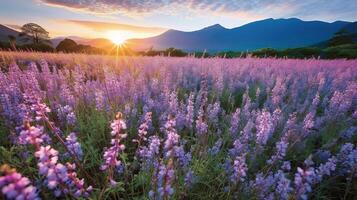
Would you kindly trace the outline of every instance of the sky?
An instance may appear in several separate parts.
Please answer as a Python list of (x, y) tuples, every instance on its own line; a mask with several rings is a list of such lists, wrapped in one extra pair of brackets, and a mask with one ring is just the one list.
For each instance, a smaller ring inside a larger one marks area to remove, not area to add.
[(32, 22), (40, 25), (50, 32), (50, 37), (67, 36), (76, 36), (88, 38), (111, 38), (113, 34), (118, 35), (123, 39), (148, 37), (157, 35), (162, 33), (169, 29), (173, 29), (185, 31), (191, 31), (200, 29), (215, 24), (220, 24), (227, 28), (231, 28), (243, 25), (247, 23), (268, 18), (287, 18), (296, 17), (305, 20), (318, 20), (332, 22), (339, 20), (348, 21), (357, 21), (357, 0), (235, 0), (0, 0), (0, 24), (4, 24), (10, 27), (17, 28), (26, 23)]

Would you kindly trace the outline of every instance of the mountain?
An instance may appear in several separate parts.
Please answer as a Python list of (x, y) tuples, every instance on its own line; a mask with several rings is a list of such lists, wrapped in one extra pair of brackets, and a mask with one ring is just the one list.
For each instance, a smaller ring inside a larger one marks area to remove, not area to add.
[(16, 31), (10, 28), (9, 28), (6, 26), (0, 24), (0, 42), (7, 42), (9, 41), (8, 36), (11, 35), (15, 36), (16, 37), (18, 36), (19, 32)]
[(342, 30), (344, 30), (348, 32), (350, 34), (356, 34), (357, 32), (357, 22), (352, 22), (354, 23), (350, 23), (342, 28)]
[[(347, 37), (351, 38), (353, 44), (357, 42), (357, 22), (352, 22), (354, 23), (350, 23), (342, 27), (340, 30), (336, 31), (336, 33), (340, 32), (345, 33), (345, 35), (340, 37), (339, 39), (342, 40), (340, 39), (345, 40), (342, 38), (347, 36)], [(330, 45), (328, 44), (331, 43), (331, 40), (335, 40), (337, 39), (335, 34), (330, 38), (328, 39), (315, 44), (311, 45), (311, 47), (326, 48)], [(341, 41), (344, 43), (350, 43), (347, 41)]]
[(330, 23), (319, 21), (303, 21), (297, 18), (281, 19), (274, 19), (270, 18), (263, 20), (254, 22), (235, 28), (229, 29), (225, 28), (218, 24), (201, 29), (197, 31), (187, 32), (175, 30), (170, 30), (158, 36), (142, 39), (133, 39), (128, 41), (129, 46), (133, 49), (138, 50), (145, 50), (152, 48), (161, 50), (172, 47), (188, 51), (201, 51), (206, 50), (210, 52), (225, 51), (231, 50), (236, 51), (252, 50), (269, 47), (279, 49), (299, 47), (311, 45), (328, 39), (332, 37), (334, 33), (351, 22), (338, 21)]

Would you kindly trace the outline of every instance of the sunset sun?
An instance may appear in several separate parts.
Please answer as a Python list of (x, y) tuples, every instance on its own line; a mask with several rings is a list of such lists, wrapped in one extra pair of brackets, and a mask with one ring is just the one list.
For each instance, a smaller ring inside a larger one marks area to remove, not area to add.
[(121, 45), (125, 43), (126, 39), (121, 33), (120, 31), (108, 31), (106, 35), (108, 39), (112, 41), (115, 45)]

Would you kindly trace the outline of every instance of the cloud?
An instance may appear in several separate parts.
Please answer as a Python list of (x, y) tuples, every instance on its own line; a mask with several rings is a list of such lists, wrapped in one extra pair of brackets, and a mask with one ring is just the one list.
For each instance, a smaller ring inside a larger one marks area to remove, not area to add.
[(119, 13), (128, 14), (141, 14), (168, 11), (182, 10), (189, 11), (198, 11), (204, 14), (208, 12), (232, 15), (233, 14), (241, 15), (243, 13), (251, 13), (252, 15), (256, 15), (272, 17), (278, 17), (295, 16), (297, 17), (326, 15), (342, 17), (346, 16), (354, 18), (357, 20), (357, 15), (355, 11), (357, 8), (356, 0), (344, 0), (342, 3), (341, 0), (310, 0), (308, 1), (294, 0), (213, 0), (130, 0), (49, 0), (37, 0), (51, 6), (58, 6), (72, 9), (101, 14)]
[(138, 26), (126, 24), (117, 23), (99, 22), (95, 21), (75, 20), (65, 20), (65, 22), (72, 23), (88, 28), (92, 29), (94, 31), (99, 31), (118, 30), (140, 33), (147, 33), (158, 34), (162, 33), (167, 30), (166, 28), (154, 27), (150, 27)]

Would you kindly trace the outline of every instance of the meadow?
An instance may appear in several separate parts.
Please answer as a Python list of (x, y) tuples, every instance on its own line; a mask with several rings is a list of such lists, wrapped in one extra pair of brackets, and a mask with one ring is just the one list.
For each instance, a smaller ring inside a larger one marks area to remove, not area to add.
[(9, 199), (170, 199), (324, 199), (357, 199), (357, 60), (340, 60), (260, 58), (251, 57), (230, 59), (219, 58), (169, 57), (119, 57), (73, 54), (0, 52), (0, 198)]

